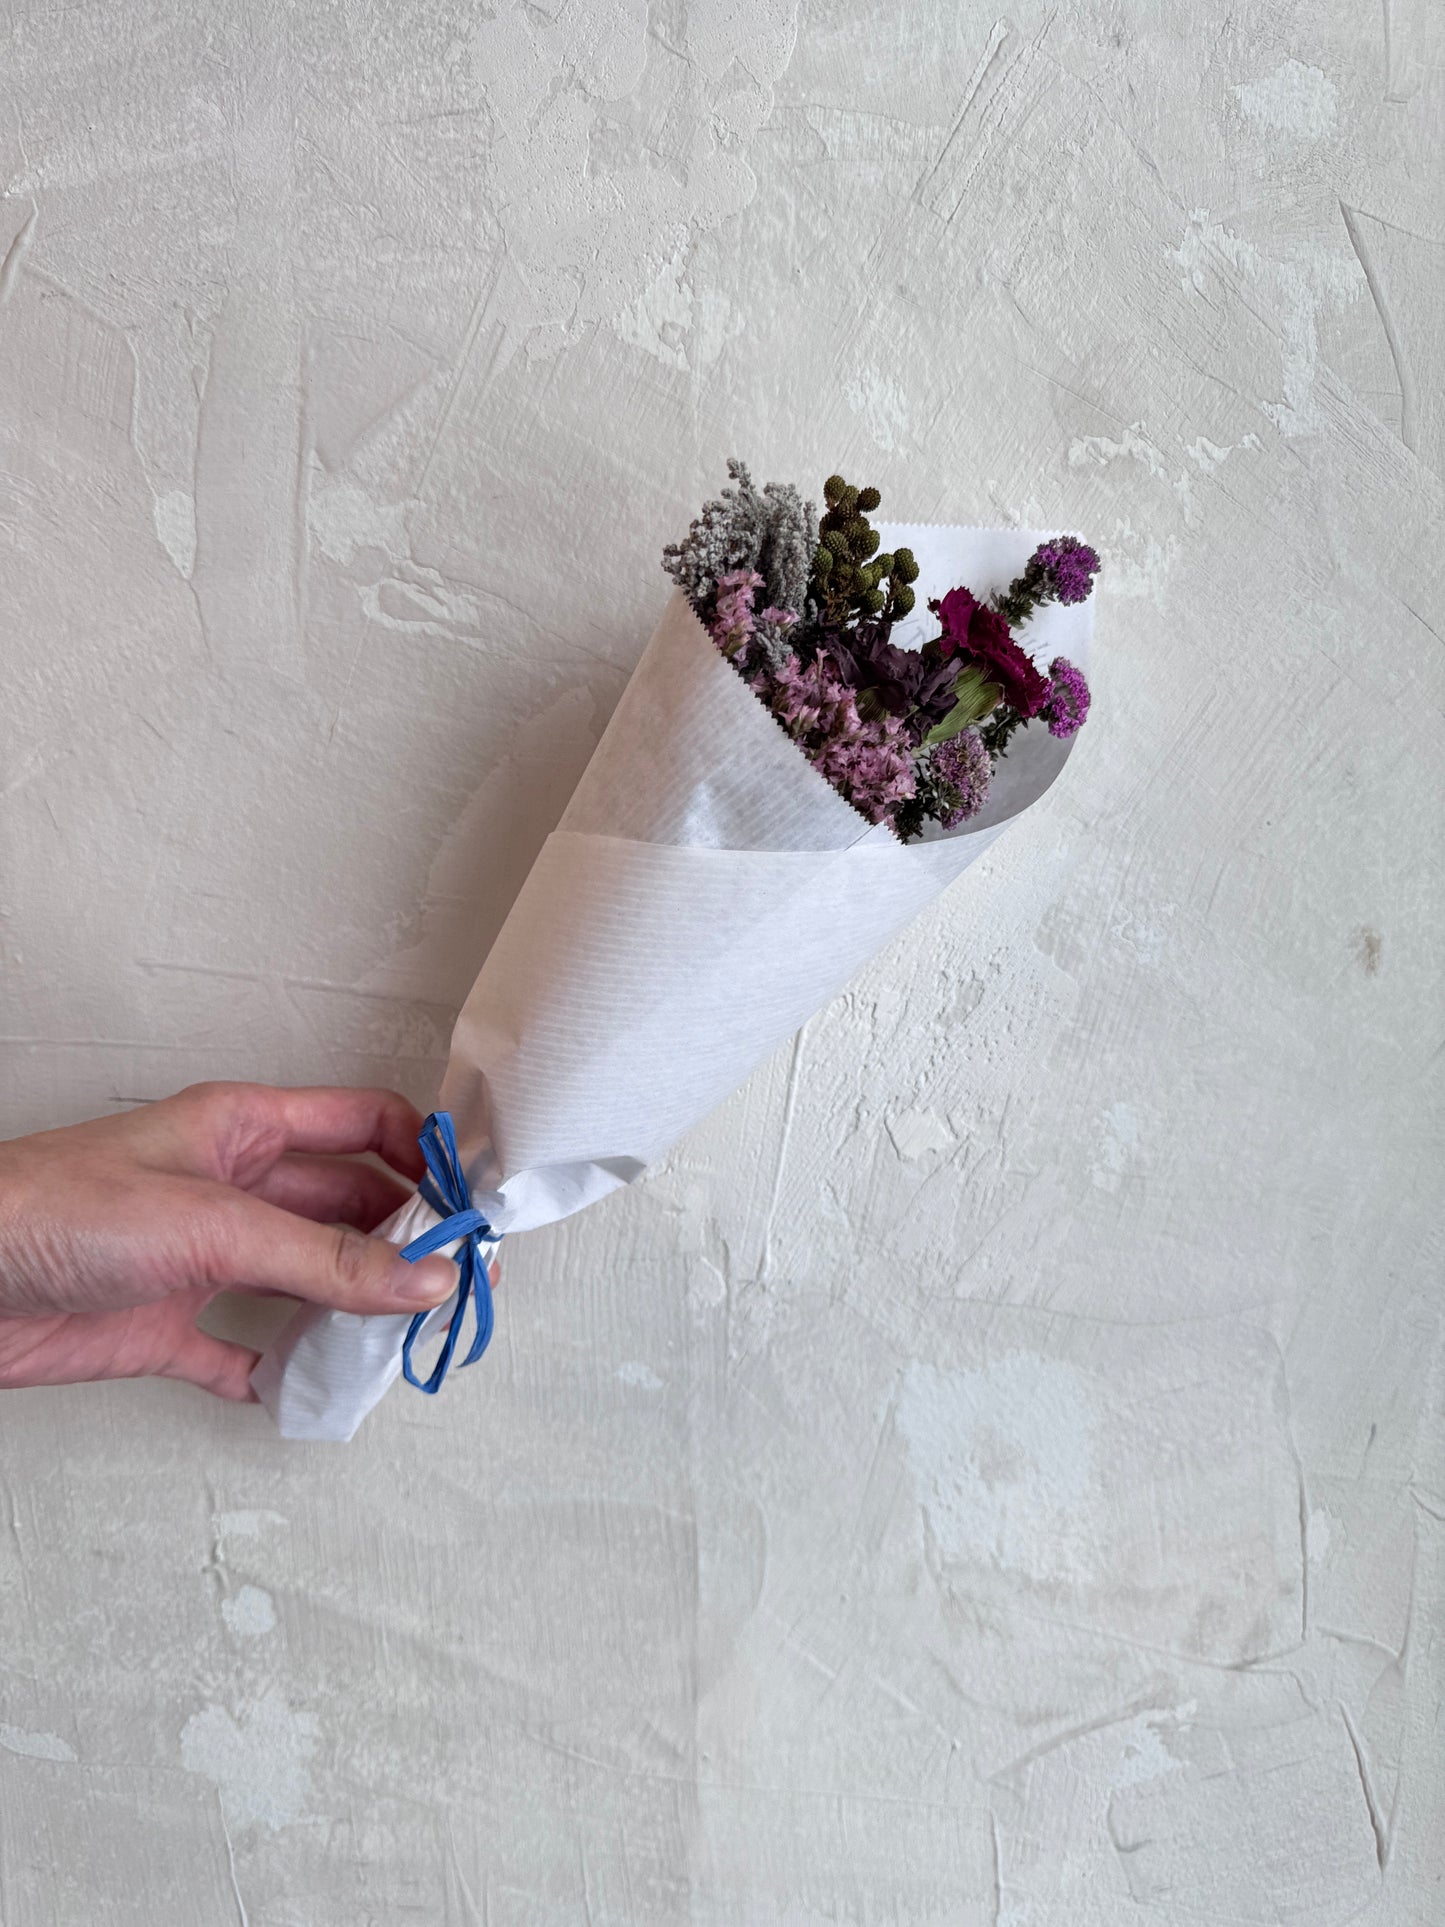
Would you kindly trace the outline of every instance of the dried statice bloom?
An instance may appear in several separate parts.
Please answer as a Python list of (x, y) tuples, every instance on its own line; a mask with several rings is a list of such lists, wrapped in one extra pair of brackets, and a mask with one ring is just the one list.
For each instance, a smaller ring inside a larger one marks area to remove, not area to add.
[(1086, 679), (1078, 667), (1064, 658), (1058, 656), (1049, 665), (1050, 687), (1049, 695), (1041, 714), (1047, 722), (1050, 734), (1058, 738), (1067, 738), (1075, 734), (1087, 717), (1091, 698)]
[(759, 492), (745, 463), (732, 458), (728, 463), (729, 476), (736, 485), (706, 504), (684, 539), (663, 549), (663, 567), (689, 598), (701, 618), (711, 625), (715, 598), (723, 578), (744, 569), (759, 571), (769, 604), (791, 611), (801, 611), (812, 553), (813, 510), (790, 484), (771, 484)]
[(792, 654), (789, 633), (799, 620), (793, 611), (770, 606), (755, 611), (756, 593), (764, 587), (764, 579), (755, 569), (730, 571), (719, 579), (709, 632), (719, 650), (753, 687), (766, 680)]
[(912, 797), (917, 783), (908, 743), (894, 718), (874, 723), (862, 723), (858, 735), (841, 737), (812, 759), (822, 775), (871, 823), (890, 822), (896, 806)]
[(824, 665), (818, 662), (808, 668), (795, 658), (783, 665), (774, 682), (771, 697), (773, 711), (797, 742), (802, 743), (811, 735), (828, 727), (841, 684), (827, 676)]
[(909, 743), (900, 723), (892, 717), (866, 721), (859, 716), (853, 694), (824, 656), (805, 666), (791, 655), (772, 681), (772, 706), (775, 714), (820, 774), (872, 823), (888, 822), (899, 804), (914, 796), (916, 780)]
[(713, 640), (724, 655), (732, 659), (745, 652), (754, 632), (753, 598), (755, 590), (763, 585), (763, 577), (753, 569), (740, 569), (728, 572), (719, 578), (710, 630)]
[(935, 747), (930, 754), (930, 772), (937, 790), (937, 812), (940, 823), (946, 830), (978, 814), (987, 800), (993, 771), (992, 761), (977, 730), (969, 727), (948, 741)]

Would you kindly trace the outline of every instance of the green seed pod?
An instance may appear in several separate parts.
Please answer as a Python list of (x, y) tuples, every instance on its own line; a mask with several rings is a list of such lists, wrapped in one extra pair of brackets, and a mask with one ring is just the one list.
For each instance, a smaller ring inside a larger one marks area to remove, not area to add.
[(892, 572), (896, 579), (905, 584), (915, 582), (919, 573), (918, 565), (910, 548), (900, 547), (894, 554)]
[(878, 615), (884, 607), (885, 599), (881, 591), (875, 587), (867, 590), (862, 599), (862, 607), (868, 615)]
[(819, 547), (814, 558), (813, 568), (815, 573), (820, 579), (825, 580), (830, 576), (834, 566), (835, 557), (832, 550), (825, 545)]
[(824, 535), (823, 544), (835, 557), (842, 559), (848, 555), (848, 543), (845, 535), (841, 529), (831, 529)]
[(866, 559), (874, 555), (880, 544), (880, 537), (878, 531), (864, 523), (861, 536), (854, 538), (851, 544), (855, 553)]
[(834, 474), (828, 477), (823, 486), (823, 497), (830, 507), (835, 506), (847, 486), (842, 475)]
[(850, 518), (854, 517), (857, 511), (858, 493), (857, 488), (847, 484), (839, 496), (835, 505), (841, 513)]
[(881, 503), (881, 493), (877, 488), (869, 486), (861, 490), (858, 496), (858, 508), (865, 512), (870, 512), (876, 509)]
[(910, 587), (905, 585), (895, 589), (893, 598), (895, 611), (900, 616), (908, 614), (914, 607), (915, 599), (914, 590)]
[(888, 551), (876, 556), (875, 560), (883, 575), (891, 576), (894, 568), (894, 557)]

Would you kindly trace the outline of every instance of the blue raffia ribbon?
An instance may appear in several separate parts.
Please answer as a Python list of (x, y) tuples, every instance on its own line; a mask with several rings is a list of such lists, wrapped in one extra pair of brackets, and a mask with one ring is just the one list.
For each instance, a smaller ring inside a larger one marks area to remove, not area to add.
[(460, 1163), (453, 1119), (447, 1110), (429, 1115), (418, 1140), (428, 1168), (419, 1186), (420, 1196), (442, 1220), (403, 1248), (400, 1256), (413, 1263), (459, 1239), (463, 1241), (453, 1255), (461, 1273), (458, 1293), (441, 1352), (427, 1381), (418, 1379), (412, 1365), (412, 1349), (432, 1311), (420, 1312), (411, 1321), (402, 1347), (402, 1369), (407, 1382), (424, 1393), (436, 1395), (446, 1378), (463, 1331), (468, 1304), (473, 1302), (475, 1331), (469, 1351), (460, 1362), (463, 1367), (475, 1363), (485, 1351), (494, 1330), (494, 1306), (488, 1267), (480, 1247), (483, 1240), (497, 1242), (500, 1236), (473, 1205)]

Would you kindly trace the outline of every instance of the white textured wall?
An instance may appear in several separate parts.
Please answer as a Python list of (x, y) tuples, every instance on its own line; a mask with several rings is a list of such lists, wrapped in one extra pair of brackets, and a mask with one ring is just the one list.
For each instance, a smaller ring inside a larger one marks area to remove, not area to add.
[(1434, 2), (1097, 0), (995, 14), (993, 0), (574, 0), (18, 5), (0, 114), (0, 557), (3, 645), (3, 1131), (122, 1108), (202, 1076), (393, 1081), (426, 1102), (457, 1003), (618, 694), (667, 586), (655, 558), (739, 451), (766, 477), (855, 473), (903, 518), (1076, 524), (1105, 549), (1096, 713), (1064, 783), (947, 901), (636, 1191), (512, 1249), (493, 1354), (434, 1402), (398, 1392), (351, 1450), (282, 1446), (263, 1417), (166, 1384), (7, 1395), (0, 1410), (0, 1917), (14, 1926), (925, 1922), (957, 1927), (1423, 1926), (1442, 1919), (1440, 1698), (1445, 1601), (1438, 1206), (1427, 1109), (1439, 1006), (1440, 642), (1445, 34)]

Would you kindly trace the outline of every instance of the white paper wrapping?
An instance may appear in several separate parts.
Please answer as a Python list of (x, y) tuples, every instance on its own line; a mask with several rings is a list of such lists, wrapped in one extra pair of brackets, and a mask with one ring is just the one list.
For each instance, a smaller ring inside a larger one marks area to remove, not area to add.
[[(451, 1110), (474, 1202), (499, 1232), (525, 1231), (564, 1217), (634, 1179), (850, 981), (859, 968), (1048, 788), (1072, 749), (1037, 724), (1019, 733), (998, 768), (988, 806), (966, 828), (907, 845), (862, 818), (813, 768), (713, 645), (682, 595), (675, 592), (557, 829), (542, 848), (457, 1020), (438, 1107)], [(348, 1440), (397, 1375), (407, 1316), (362, 1317), (304, 1307), (257, 1366), (251, 1382), (286, 1438)], [(937, 629), (925, 602), (961, 581), (987, 596), (1016, 576), (1043, 533), (881, 524), (883, 547), (911, 546), (920, 565), (916, 614), (894, 632), (909, 647)], [(1086, 667), (1093, 602), (1041, 610), (1025, 639), (1041, 666), (1058, 654)], [(416, 1197), (381, 1229), (400, 1246), (436, 1220)], [(445, 1305), (429, 1320), (428, 1337), (451, 1313)]]

